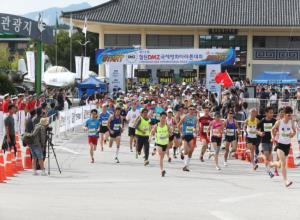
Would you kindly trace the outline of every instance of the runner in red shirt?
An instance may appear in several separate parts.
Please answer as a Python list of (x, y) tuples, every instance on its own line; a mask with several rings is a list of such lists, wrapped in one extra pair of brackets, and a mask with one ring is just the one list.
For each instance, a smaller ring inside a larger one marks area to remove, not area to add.
[(209, 142), (209, 134), (207, 129), (208, 129), (210, 123), (213, 119), (209, 114), (210, 110), (208, 106), (204, 106), (203, 111), (204, 109), (204, 116), (203, 116), (199, 118), (200, 134), (200, 140), (202, 143), (202, 148), (201, 152), (200, 157), (201, 162), (204, 162), (204, 160), (203, 158), (208, 146)]

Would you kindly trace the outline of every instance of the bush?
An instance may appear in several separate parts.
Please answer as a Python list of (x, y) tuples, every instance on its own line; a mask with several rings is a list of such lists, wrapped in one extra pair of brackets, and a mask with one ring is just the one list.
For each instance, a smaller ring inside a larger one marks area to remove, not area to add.
[(11, 94), (15, 94), (16, 92), (16, 91), (13, 84), (8, 78), (7, 74), (3, 73), (0, 73), (0, 94), (4, 94), (3, 95), (7, 93)]

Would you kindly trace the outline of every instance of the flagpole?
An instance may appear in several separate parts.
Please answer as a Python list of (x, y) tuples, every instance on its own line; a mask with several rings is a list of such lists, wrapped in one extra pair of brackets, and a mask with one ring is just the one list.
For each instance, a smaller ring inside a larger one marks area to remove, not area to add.
[(55, 36), (56, 40), (55, 38), (56, 42), (55, 51), (55, 62), (57, 67), (57, 63), (58, 49), (57, 51), (58, 47), (57, 42), (58, 44), (57, 40), (57, 36), (58, 24), (57, 11), (56, 14), (56, 23)]

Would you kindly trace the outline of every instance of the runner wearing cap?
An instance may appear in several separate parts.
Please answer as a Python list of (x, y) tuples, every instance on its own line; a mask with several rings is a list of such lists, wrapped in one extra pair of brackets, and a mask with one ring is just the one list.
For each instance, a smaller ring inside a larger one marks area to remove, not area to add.
[(293, 109), (291, 107), (287, 106), (284, 110), (284, 115), (283, 119), (277, 121), (273, 127), (272, 130), (272, 139), (273, 141), (278, 131), (279, 136), (277, 142), (277, 152), (276, 150), (279, 160), (280, 161), (276, 161), (270, 164), (272, 168), (273, 167), (281, 168), (282, 170), (282, 174), (285, 186), (287, 187), (291, 186), (293, 182), (288, 180), (287, 175), (286, 161), (286, 157), (288, 156), (290, 150), (292, 138), (296, 135), (296, 129), (295, 125), (292, 120)]
[(209, 114), (210, 109), (209, 108), (207, 105), (203, 107), (204, 114), (203, 116), (199, 118), (200, 134), (200, 140), (202, 143), (202, 147), (200, 157), (201, 162), (204, 162), (204, 160), (203, 158), (206, 151), (208, 147), (209, 142), (209, 132), (208, 128), (210, 124), (213, 119)]
[[(237, 140), (238, 136), (240, 133), (240, 129), (238, 124), (236, 120), (233, 117), (234, 113), (235, 112), (231, 109), (230, 108), (227, 114), (227, 118), (224, 123), (225, 133), (225, 147), (224, 162), (224, 166), (227, 166), (227, 162), (228, 158), (232, 153), (236, 151), (237, 145)], [(231, 145), (231, 150), (229, 154), (229, 149)]]
[(129, 125), (128, 130), (128, 134), (130, 138), (130, 149), (132, 153), (133, 151), (133, 142), (135, 146), (136, 144), (135, 135), (135, 131), (134, 124), (136, 119), (139, 115), (140, 114), (138, 109), (137, 108), (137, 102), (135, 101), (132, 102), (131, 110), (127, 113), (126, 120), (128, 121)]
[(190, 171), (189, 167), (190, 161), (191, 160), (194, 149), (194, 139), (196, 130), (198, 127), (198, 123), (197, 119), (195, 115), (195, 107), (191, 105), (188, 109), (188, 114), (180, 121), (178, 127), (182, 127), (182, 131), (183, 135), (182, 137), (184, 144), (184, 164), (183, 171), (189, 172)]
[(155, 134), (155, 141), (156, 145), (158, 148), (158, 152), (160, 160), (160, 164), (161, 176), (164, 177), (166, 173), (166, 172), (164, 169), (163, 162), (166, 151), (170, 148), (168, 147), (169, 141), (169, 137), (171, 133), (170, 127), (168, 126), (167, 121), (167, 114), (164, 112), (163, 111), (160, 115), (160, 121), (158, 124), (153, 127), (152, 132), (151, 132), (154, 137)]
[(110, 115), (107, 111), (107, 107), (106, 104), (103, 104), (102, 107), (102, 111), (99, 116), (100, 128), (100, 141), (101, 151), (105, 150), (104, 149), (104, 144), (106, 144), (107, 140), (109, 135), (108, 122)]
[(259, 167), (258, 166), (255, 159), (255, 151), (258, 140), (257, 135), (258, 134), (257, 127), (258, 123), (259, 125), (259, 120), (256, 118), (257, 114), (257, 110), (254, 108), (250, 110), (248, 119), (246, 119), (245, 124), (246, 137), (247, 147), (250, 151), (250, 160), (253, 166), (253, 170), (255, 170)]
[(94, 155), (94, 151), (96, 151), (97, 144), (99, 135), (99, 129), (100, 123), (98, 119), (98, 113), (96, 109), (92, 109), (94, 110), (91, 110), (91, 118), (90, 118), (86, 121), (84, 129), (87, 131), (88, 131), (88, 142), (90, 147), (90, 151), (91, 163), (93, 163), (95, 162)]
[(109, 135), (110, 133), (109, 147), (111, 148), (113, 144), (113, 142), (115, 142), (117, 146), (116, 148), (115, 159), (116, 163), (119, 163), (119, 155), (121, 136), (122, 131), (123, 133), (122, 118), (120, 114), (121, 112), (121, 106), (120, 108), (119, 106), (115, 108), (115, 111), (113, 115), (109, 117), (108, 123)]

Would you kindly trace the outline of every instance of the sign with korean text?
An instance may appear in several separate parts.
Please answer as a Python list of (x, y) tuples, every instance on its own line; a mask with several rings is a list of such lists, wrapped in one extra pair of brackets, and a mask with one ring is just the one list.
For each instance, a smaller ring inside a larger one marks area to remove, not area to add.
[(229, 49), (150, 49), (128, 48), (121, 48), (113, 49), (107, 48), (109, 49), (99, 49), (96, 54), (96, 60), (97, 64), (102, 64), (106, 63), (111, 64), (133, 64), (137, 65), (141, 64), (152, 65), (187, 65), (185, 64), (194, 65), (211, 65), (215, 64), (224, 65), (229, 65), (235, 63), (235, 50), (231, 48)]
[(49, 26), (45, 26), (45, 30), (41, 33), (39, 29), (38, 28), (38, 22), (30, 19), (14, 15), (0, 13), (0, 33), (10, 33), (38, 40), (40, 40), (45, 43), (52, 44), (53, 42), (53, 28)]

